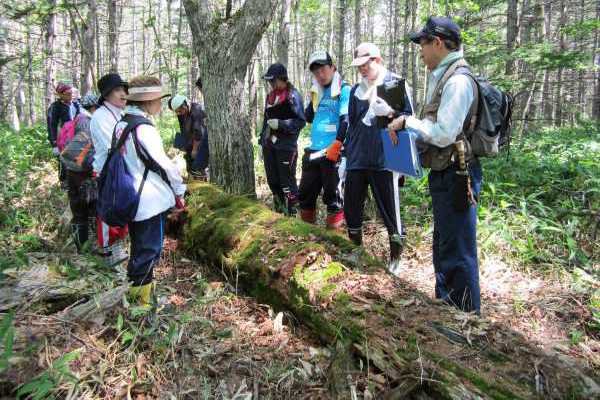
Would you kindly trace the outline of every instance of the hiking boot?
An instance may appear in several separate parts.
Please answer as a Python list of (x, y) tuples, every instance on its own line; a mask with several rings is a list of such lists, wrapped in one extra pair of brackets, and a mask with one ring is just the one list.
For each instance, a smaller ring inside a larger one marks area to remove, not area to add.
[(340, 211), (333, 213), (328, 213), (326, 220), (326, 225), (328, 229), (331, 229), (335, 230), (339, 229), (343, 226), (344, 220), (344, 213), (341, 209)]
[(348, 229), (348, 234), (349, 238), (355, 245), (360, 246), (362, 245), (362, 229)]
[(300, 216), (303, 221), (306, 222), (310, 224), (315, 224), (316, 222), (316, 210), (314, 209), (300, 209)]

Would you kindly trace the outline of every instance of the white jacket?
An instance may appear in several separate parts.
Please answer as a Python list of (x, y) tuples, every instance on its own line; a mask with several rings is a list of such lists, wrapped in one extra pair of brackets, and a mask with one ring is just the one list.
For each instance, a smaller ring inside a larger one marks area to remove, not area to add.
[(96, 174), (100, 175), (107, 157), (108, 152), (111, 146), (112, 135), (115, 126), (122, 116), (122, 110), (105, 101), (93, 114), (90, 123), (90, 131), (95, 153), (94, 154), (93, 169)]
[[(181, 196), (185, 193), (186, 187), (177, 167), (164, 151), (162, 140), (157, 129), (153, 126), (144, 124), (137, 127), (136, 132), (132, 132), (124, 144), (125, 154), (125, 162), (128, 170), (134, 179), (135, 188), (139, 188), (145, 169), (145, 165), (137, 154), (131, 134), (137, 134), (138, 143), (148, 155), (164, 169), (170, 182), (171, 187), (155, 172), (149, 171), (141, 193), (139, 206), (134, 221), (143, 221), (170, 209), (175, 205), (175, 195)], [(140, 115), (149, 118), (145, 114), (135, 107), (126, 107), (125, 113)], [(118, 139), (126, 126), (126, 122), (120, 121), (115, 130)]]

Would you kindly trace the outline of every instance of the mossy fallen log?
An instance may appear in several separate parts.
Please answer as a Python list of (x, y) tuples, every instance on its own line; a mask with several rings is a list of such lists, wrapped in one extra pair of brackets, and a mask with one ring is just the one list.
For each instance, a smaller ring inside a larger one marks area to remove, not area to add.
[(465, 314), (429, 298), (407, 283), (388, 274), (380, 261), (371, 257), (362, 249), (356, 247), (341, 235), (275, 214), (254, 199), (228, 195), (210, 184), (190, 184), (189, 219), (184, 231), (183, 245), (188, 252), (232, 277), (253, 296), (276, 307), (290, 310), (323, 341), (337, 346), (341, 343), (383, 374), (390, 388), (386, 398), (407, 398), (427, 396), (438, 399), (594, 398), (600, 395), (596, 376), (554, 355), (545, 353), (524, 337), (507, 327)]

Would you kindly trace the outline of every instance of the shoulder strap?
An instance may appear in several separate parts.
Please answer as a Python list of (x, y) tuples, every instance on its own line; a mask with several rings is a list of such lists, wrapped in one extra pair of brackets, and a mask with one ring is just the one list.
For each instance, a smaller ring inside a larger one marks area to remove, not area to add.
[(479, 89), (479, 84), (477, 80), (468, 66), (458, 67), (454, 74), (460, 74), (468, 77), (473, 85), (473, 101), (470, 108), (466, 118), (463, 126), (463, 130), (467, 132), (473, 132), (477, 126), (478, 120), (480, 98)]

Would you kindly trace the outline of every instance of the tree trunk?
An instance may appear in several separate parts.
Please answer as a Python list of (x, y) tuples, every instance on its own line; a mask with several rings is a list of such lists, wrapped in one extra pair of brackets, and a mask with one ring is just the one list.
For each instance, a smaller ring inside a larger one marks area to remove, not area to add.
[(98, 13), (96, 11), (95, 15), (95, 19), (94, 23), (95, 27), (95, 31), (96, 53), (96, 75), (98, 79), (102, 76), (103, 68), (103, 55), (102, 51), (103, 51), (101, 44), (101, 38)]
[[(242, 7), (231, 16), (232, 21), (216, 18), (215, 4), (204, 0), (184, 0), (184, 6), (192, 33), (194, 53), (198, 56), (200, 71), (204, 84), (203, 92), (208, 116), (207, 122), (209, 131), (215, 133), (209, 136), (211, 181), (219, 185), (229, 192), (255, 195), (255, 184), (252, 139), (246, 97), (244, 93), (244, 80), (248, 64), (263, 34), (270, 24), (277, 5), (277, 0), (247, 0)], [(204, 33), (211, 32), (210, 36)]]
[(183, 19), (183, 7), (180, 2), (179, 5), (178, 22), (176, 48), (177, 49), (175, 57), (175, 70), (173, 88), (173, 93), (177, 92), (179, 88), (179, 80), (180, 58), (182, 43)]
[[(563, 98), (563, 78), (564, 68), (560, 66), (557, 72), (556, 97), (554, 112), (554, 121), (555, 125), (560, 126), (562, 125), (563, 114), (564, 110), (563, 109), (567, 103)], [(561, 0), (559, 5), (560, 9), (559, 27), (559, 46), (562, 53), (566, 50), (566, 41), (564, 32), (562, 28), (566, 26), (567, 21), (566, 4), (565, 0)]]
[[(231, 196), (208, 184), (195, 183), (189, 186), (191, 194), (188, 202), (190, 221), (184, 232), (184, 246), (191, 254), (234, 279), (238, 277), (243, 289), (261, 301), (290, 311), (325, 343), (350, 352), (366, 361), (366, 365), (388, 382), (389, 391), (379, 398), (467, 399), (568, 398), (591, 398), (598, 394), (598, 386), (589, 375), (593, 374), (545, 352), (509, 327), (457, 311), (416, 290), (414, 286), (385, 272), (383, 264), (338, 234), (272, 212), (258, 202), (243, 196)], [(352, 360), (348, 360), (349, 365), (344, 365), (344, 378), (352, 366)]]
[(290, 20), (292, 5), (292, 0), (282, 0), (281, 3), (278, 36), (277, 34), (276, 54), (277, 60), (287, 67), (288, 67), (289, 54)]
[[(596, 120), (600, 120), (600, 68), (596, 68), (595, 72), (593, 74), (594, 78), (594, 93), (592, 101), (592, 118)], [(600, 30), (596, 29), (594, 36), (595, 36), (594, 43), (594, 48), (592, 56), (594, 61), (594, 65), (600, 65)], [(600, 21), (600, 2), (596, 2), (596, 19)]]
[[(418, 96), (419, 70), (418, 64), (417, 45), (410, 45), (412, 49), (411, 54), (412, 78), (413, 107), (419, 108)], [(417, 12), (419, 8), (419, 0), (409, 1), (412, 6), (411, 15), (411, 32), (414, 32), (416, 28), (416, 24)]]
[[(414, 45), (410, 43), (403, 45), (402, 66), (402, 77), (408, 77), (408, 70), (409, 52), (411, 48), (414, 48)], [(405, 0), (405, 6), (403, 35), (404, 39), (408, 34), (408, 19), (411, 12), (410, 4), (409, 0)], [(412, 91), (416, 90), (415, 86)]]
[(47, 110), (53, 99), (54, 91), (55, 62), (54, 57), (54, 44), (56, 37), (56, 13), (55, 9), (57, 4), (56, 0), (48, 0), (48, 5), (50, 9), (46, 20), (45, 35), (45, 73), (46, 71), (45, 80), (45, 95), (44, 110)]
[(339, 14), (339, 22), (337, 36), (336, 56), (338, 61), (337, 68), (341, 75), (343, 73), (344, 61), (344, 49), (346, 24), (346, 15), (347, 9), (346, 4), (346, 0), (338, 0), (339, 2), (338, 10)]
[(333, 52), (333, 48), (334, 30), (335, 29), (334, 22), (334, 0), (328, 0), (328, 15), (327, 19), (328, 23), (327, 34), (327, 49), (330, 54)]
[(85, 23), (82, 27), (81, 31), (84, 42), (82, 46), (83, 52), (81, 86), (81, 93), (84, 95), (91, 91), (95, 84), (95, 66), (96, 48), (95, 46), (96, 28), (95, 24), (97, 11), (97, 7), (96, 0), (88, 0), (88, 10)]
[(107, 38), (109, 45), (109, 58), (110, 72), (118, 72), (119, 43), (118, 42), (119, 20), (117, 6), (117, 0), (108, 0), (107, 4), (108, 10), (108, 33)]
[(80, 34), (79, 29), (74, 18), (70, 18), (70, 30), (69, 45), (71, 56), (70, 64), (71, 74), (71, 81), (74, 86), (79, 86), (80, 79), (80, 75), (79, 71), (81, 66), (79, 57), (80, 53), (78, 47), (78, 34)]
[(33, 84), (34, 80), (33, 69), (33, 59), (31, 45), (31, 32), (29, 27), (27, 27), (26, 38), (26, 53), (28, 69), (28, 78), (27, 83), (28, 91), (27, 96), (29, 100), (28, 102), (29, 110), (29, 125), (33, 125), (36, 121), (35, 106), (35, 94)]
[(5, 93), (6, 89), (6, 72), (7, 70), (6, 65), (9, 59), (8, 48), (8, 20), (4, 16), (0, 15), (0, 123), (8, 121), (7, 120), (8, 98)]
[(138, 26), (136, 21), (138, 20), (136, 12), (136, 1), (132, 0), (132, 5), (131, 3), (132, 11), (132, 15), (134, 16), (132, 19), (132, 28), (131, 32), (132, 40), (132, 56), (133, 76), (138, 76), (138, 47), (137, 40), (138, 42), (137, 33)]
[(512, 53), (516, 46), (516, 42), (518, 35), (518, 0), (508, 0), (507, 13), (506, 43), (507, 55), (505, 70), (505, 74), (510, 76), (514, 74), (514, 66), (515, 62), (513, 58)]
[[(545, 123), (552, 123), (552, 102), (549, 100), (552, 99), (552, 89), (550, 83), (550, 78), (551, 72), (546, 68), (544, 71), (543, 83), (541, 95), (541, 107), (544, 117)], [(543, 34), (546, 41), (551, 41), (552, 2), (545, 1), (543, 5), (543, 13), (544, 17), (543, 30)]]

